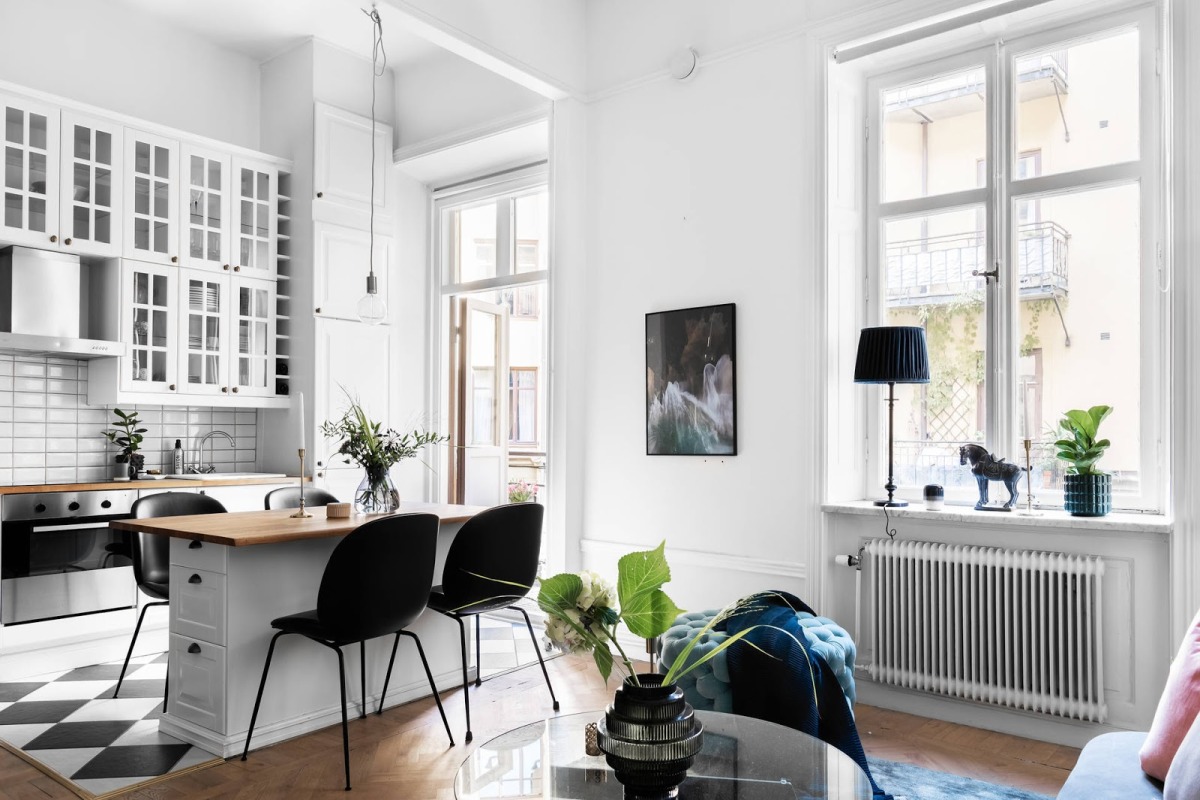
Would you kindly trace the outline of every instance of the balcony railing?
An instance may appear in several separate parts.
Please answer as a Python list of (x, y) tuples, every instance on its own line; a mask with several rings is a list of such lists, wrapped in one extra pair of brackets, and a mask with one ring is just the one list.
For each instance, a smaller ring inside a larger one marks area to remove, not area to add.
[[(972, 271), (986, 271), (983, 234), (972, 232), (934, 236), (891, 243), (887, 249), (887, 296), (889, 306), (924, 305), (944, 303), (973, 292), (982, 292), (985, 284), (982, 277), (973, 276)], [(1052, 221), (1043, 221), (1019, 226), (1015, 252), (1020, 296), (1027, 299), (1066, 295), (1068, 286), (1068, 243), (1070, 236), (1064, 228)]]

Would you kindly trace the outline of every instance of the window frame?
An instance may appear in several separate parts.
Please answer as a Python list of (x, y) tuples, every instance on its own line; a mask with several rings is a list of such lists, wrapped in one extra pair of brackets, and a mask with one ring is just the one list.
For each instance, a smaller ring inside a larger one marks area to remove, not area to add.
[[(509, 389), (510, 393), (509, 412), (509, 446), (525, 449), (535, 448), (538, 443), (537, 437), (540, 421), (538, 417), (539, 369), (535, 367), (519, 366), (509, 366)], [(532, 423), (534, 440), (527, 440), (514, 438), (513, 433), (518, 427), (520, 392), (532, 392), (533, 396)], [(531, 386), (521, 386), (517, 377), (519, 373), (533, 375), (533, 382)]]
[[(987, 281), (984, 310), (986, 424), (984, 444), (990, 451), (1021, 463), (1025, 453), (1012, 452), (1019, 441), (1019, 331), (1018, 263), (1008, 256), (1015, 251), (1019, 227), (1017, 204), (1023, 199), (1134, 184), (1140, 186), (1140, 298), (1139, 302), (1140, 366), (1140, 491), (1114, 495), (1114, 508), (1161, 513), (1168, 509), (1169, 488), (1166, 441), (1169, 419), (1170, 293), (1161, 286), (1168, 180), (1163, 171), (1166, 126), (1162, 110), (1163, 82), (1157, 72), (1163, 44), (1163, 29), (1154, 3), (1093, 18), (1083, 16), (1049, 30), (1009, 31), (1003, 39), (980, 39), (974, 46), (941, 56), (925, 57), (864, 75), (867, 124), (865, 219), (865, 325), (881, 324), (886, 312), (886, 266), (884, 225), (890, 221), (979, 206), (984, 214), (985, 266), (1000, 270), (1000, 281)], [(1025, 178), (1015, 177), (1019, 160), (1014, 133), (1017, 104), (1016, 63), (1026, 53), (1101, 38), (1134, 28), (1139, 29), (1139, 154), (1136, 160)], [(984, 186), (945, 194), (891, 201), (883, 201), (883, 93), (890, 89), (980, 66), (985, 69), (985, 151), (988, 164)], [(867, 404), (868, 441), (882, 444), (868, 448), (867, 491), (882, 483), (886, 468), (886, 418), (880, 402)], [(1062, 492), (1041, 489), (1037, 498), (1041, 506), (1062, 506)], [(896, 495), (912, 500), (920, 498), (920, 486), (901, 486)], [(974, 492), (964, 489), (947, 493), (948, 500), (973, 501)]]

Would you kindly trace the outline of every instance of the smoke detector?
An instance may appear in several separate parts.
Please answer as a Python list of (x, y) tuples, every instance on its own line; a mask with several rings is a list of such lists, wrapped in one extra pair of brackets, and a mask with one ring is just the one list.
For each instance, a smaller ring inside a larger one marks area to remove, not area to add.
[(685, 47), (670, 58), (669, 71), (672, 77), (684, 82), (694, 76), (698, 63), (698, 54), (692, 47)]

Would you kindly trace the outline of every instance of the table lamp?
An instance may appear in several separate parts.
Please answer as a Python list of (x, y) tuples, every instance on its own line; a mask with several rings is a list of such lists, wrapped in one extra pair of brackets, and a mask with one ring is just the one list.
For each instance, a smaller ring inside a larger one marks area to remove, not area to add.
[(874, 505), (886, 507), (906, 507), (907, 501), (894, 499), (894, 457), (893, 453), (894, 431), (894, 387), (896, 383), (928, 383), (930, 379), (929, 362), (924, 328), (912, 326), (865, 327), (860, 334), (854, 376), (855, 383), (878, 384), (887, 383), (889, 388), (887, 401), (889, 406), (888, 429), (888, 480), (885, 488), (889, 494), (886, 500), (876, 500)]

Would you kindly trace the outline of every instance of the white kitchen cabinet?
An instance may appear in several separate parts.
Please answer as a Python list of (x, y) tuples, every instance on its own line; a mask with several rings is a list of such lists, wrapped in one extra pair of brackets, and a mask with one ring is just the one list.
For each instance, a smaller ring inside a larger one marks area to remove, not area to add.
[[(367, 225), (367, 211), (370, 207), (372, 170), (371, 161), (372, 128), (370, 119), (318, 102), (314, 114), (314, 217), (321, 219), (339, 219), (338, 209), (360, 216), (363, 227)], [(376, 121), (374, 137), (375, 157), (374, 181), (375, 187), (376, 223), (391, 216), (392, 204), (387, 191), (387, 173), (391, 164), (392, 130), (390, 126)]]
[(183, 212), (182, 232), (183, 240), (179, 246), (182, 266), (219, 272), (230, 270), (231, 236), (231, 203), (230, 156), (221, 152), (184, 143), (181, 149), (180, 174), (181, 196), (180, 201)]
[(246, 275), (263, 278), (274, 278), (277, 271), (276, 263), (278, 230), (277, 210), (278, 202), (278, 169), (270, 164), (245, 158), (235, 158), (233, 162), (235, 189), (233, 212), (234, 218), (234, 271)]
[(225, 731), (226, 647), (203, 640), (172, 633), (168, 657), (169, 691), (167, 706), (168, 713), (212, 731), (221, 732)]
[(121, 253), (122, 206), (123, 127), (116, 123), (65, 110), (61, 114), (60, 162), (61, 180), (59, 218), (60, 244), (63, 250), (87, 256), (116, 257)]
[(176, 268), (135, 261), (123, 260), (120, 271), (120, 340), (129, 345), (129, 355), (114, 360), (125, 364), (121, 370), (120, 387), (125, 392), (174, 393), (177, 389), (178, 334), (177, 305), (176, 300), (178, 273)]
[(126, 257), (166, 265), (178, 264), (180, 260), (178, 140), (126, 128), (124, 158), (126, 212), (124, 216), (123, 251)]
[(190, 395), (269, 397), (274, 395), (275, 323), (274, 307), (276, 291), (274, 282), (235, 275), (218, 275), (201, 270), (181, 270), (179, 303), (181, 323), (180, 391)]
[(231, 282), (231, 323), (230, 327), (232, 348), (229, 382), (232, 393), (239, 396), (270, 397), (275, 395), (276, 340), (276, 283), (272, 281), (234, 275)]
[[(314, 237), (313, 277), (314, 283), (314, 312), (319, 316), (354, 321), (358, 321), (357, 303), (365, 294), (371, 249), (369, 231), (326, 222), (316, 222), (313, 227)], [(379, 294), (384, 298), (388, 298), (389, 270), (392, 247), (392, 239), (377, 232), (374, 238), (374, 266)]]
[(19, 97), (0, 95), (0, 112), (3, 116), (3, 140), (4, 164), (3, 189), (3, 212), (0, 216), (0, 235), (4, 242), (53, 249), (58, 240), (59, 191), (59, 108)]

